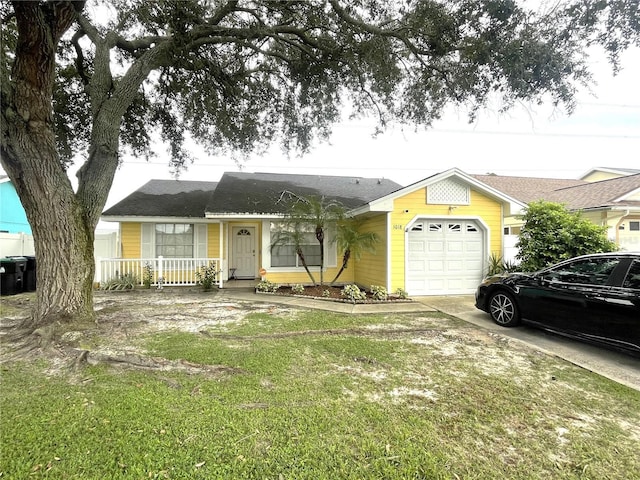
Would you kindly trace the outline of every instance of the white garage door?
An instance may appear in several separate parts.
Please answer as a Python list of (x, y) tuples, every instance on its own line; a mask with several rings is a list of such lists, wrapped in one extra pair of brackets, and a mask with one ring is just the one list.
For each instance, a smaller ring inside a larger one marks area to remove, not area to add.
[(476, 220), (462, 220), (422, 219), (412, 225), (408, 234), (408, 243), (406, 265), (407, 292), (412, 295), (473, 294), (483, 277), (484, 239), (484, 231)]

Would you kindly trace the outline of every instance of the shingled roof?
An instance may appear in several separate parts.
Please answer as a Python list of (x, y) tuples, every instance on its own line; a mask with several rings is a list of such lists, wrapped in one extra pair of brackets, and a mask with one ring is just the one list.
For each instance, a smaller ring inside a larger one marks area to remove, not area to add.
[(581, 185), (591, 185), (583, 180), (546, 178), (526, 177), (516, 177), (493, 175), (470, 175), (474, 178), (522, 202), (527, 203), (543, 199), (548, 200), (549, 193), (563, 188)]
[(640, 201), (624, 199), (625, 197), (634, 195), (638, 198), (640, 191), (640, 174), (635, 174), (566, 188), (559, 189), (546, 195), (545, 200), (566, 204), (568, 208), (576, 210), (581, 209), (588, 209), (617, 206), (633, 206), (640, 207)]
[(218, 214), (262, 214), (283, 213), (288, 210), (285, 200), (294, 196), (314, 196), (341, 202), (347, 208), (355, 208), (402, 188), (402, 186), (390, 180), (386, 179), (339, 176), (302, 175), (239, 172), (224, 174), (210, 199), (206, 210), (209, 217)]
[(218, 182), (170, 180), (150, 180), (150, 181), (115, 205), (103, 212), (103, 216), (149, 216), (172, 217), (203, 218), (206, 206)]

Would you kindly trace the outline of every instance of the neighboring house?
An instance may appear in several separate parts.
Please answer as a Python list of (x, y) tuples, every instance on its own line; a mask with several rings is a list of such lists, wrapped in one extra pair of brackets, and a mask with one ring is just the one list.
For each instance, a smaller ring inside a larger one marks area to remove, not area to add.
[[(220, 267), (221, 278), (257, 279), (263, 276), (276, 283), (308, 283), (309, 279), (291, 246), (272, 246), (273, 241), (288, 210), (286, 201), (297, 196), (315, 196), (342, 202), (352, 215), (363, 220), (363, 230), (376, 232), (381, 240), (374, 253), (365, 253), (357, 263), (352, 260), (339, 280), (344, 283), (357, 283), (363, 286), (380, 285), (391, 291), (401, 288), (413, 295), (472, 294), (486, 272), (489, 256), (503, 252), (503, 218), (518, 214), (526, 204), (454, 168), (404, 187), (385, 179), (329, 176), (252, 173), (225, 173), (219, 182), (151, 181), (103, 213), (103, 221), (119, 222), (122, 258), (116, 270), (119, 274), (158, 256), (211, 261)], [(332, 280), (339, 268), (341, 257), (334, 242), (326, 241), (324, 281)], [(163, 280), (176, 278), (181, 267), (162, 267)], [(310, 233), (307, 250), (312, 253), (317, 241)], [(318, 265), (310, 268), (318, 280)], [(106, 263), (99, 270), (112, 272)], [(173, 283), (190, 283), (189, 279)]]
[(595, 167), (590, 170), (580, 177), (580, 179), (589, 182), (593, 182), (630, 175), (640, 174), (640, 170), (636, 169), (619, 168), (599, 167)]
[[(640, 171), (601, 168), (592, 170), (580, 180), (571, 180), (519, 177), (506, 177), (494, 175), (474, 175), (473, 177), (525, 203), (540, 200), (562, 203), (570, 210), (581, 211), (584, 217), (598, 225), (607, 227), (607, 235), (623, 250), (640, 251)], [(522, 221), (515, 216), (505, 218), (505, 234), (518, 235)]]
[(31, 228), (28, 222), (26, 214), (15, 188), (7, 175), (0, 175), (0, 232), (9, 233), (17, 233), (32, 234)]

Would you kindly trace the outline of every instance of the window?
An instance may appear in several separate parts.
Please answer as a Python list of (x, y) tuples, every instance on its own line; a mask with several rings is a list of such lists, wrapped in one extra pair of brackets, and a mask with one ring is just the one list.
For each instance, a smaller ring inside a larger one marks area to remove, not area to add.
[(619, 260), (615, 258), (591, 258), (570, 263), (553, 269), (548, 271), (544, 274), (544, 278), (553, 282), (554, 281), (574, 284), (593, 285), (606, 285), (610, 275), (619, 263)]
[(320, 266), (320, 246), (315, 236), (315, 233), (311, 231), (299, 232), (294, 232), (288, 229), (286, 225), (280, 223), (272, 222), (270, 227), (271, 231), (272, 244), (271, 249), (271, 267), (303, 267), (302, 262), (297, 254), (296, 247), (295, 236), (300, 234), (300, 246), (307, 266)]
[(640, 231), (640, 221), (630, 221), (629, 224), (629, 230), (632, 231)]
[(155, 224), (155, 248), (156, 256), (161, 256), (169, 258), (194, 258), (194, 226), (191, 224)]

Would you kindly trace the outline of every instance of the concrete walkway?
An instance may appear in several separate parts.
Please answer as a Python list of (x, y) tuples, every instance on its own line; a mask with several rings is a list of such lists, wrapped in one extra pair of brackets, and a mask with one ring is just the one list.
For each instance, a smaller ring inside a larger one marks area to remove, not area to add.
[(488, 314), (475, 308), (473, 295), (434, 296), (414, 297), (412, 302), (369, 304), (355, 304), (264, 294), (257, 294), (251, 289), (223, 289), (218, 292), (218, 297), (238, 300), (268, 302), (304, 308), (316, 309), (348, 314), (373, 313), (406, 313), (430, 311), (437, 311), (450, 315), (501, 335), (524, 343), (551, 355), (556, 356), (583, 368), (634, 389), (640, 391), (640, 359), (625, 354), (594, 346), (528, 327), (508, 328), (500, 327), (493, 322)]

